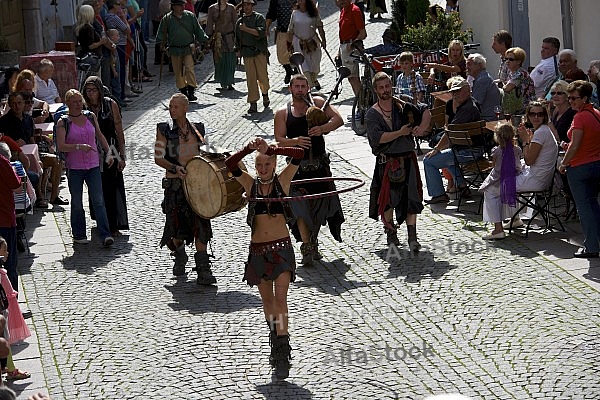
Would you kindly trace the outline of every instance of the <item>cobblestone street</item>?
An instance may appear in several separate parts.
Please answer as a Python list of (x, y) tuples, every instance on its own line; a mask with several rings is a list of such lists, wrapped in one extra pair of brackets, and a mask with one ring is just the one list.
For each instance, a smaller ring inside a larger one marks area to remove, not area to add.
[[(73, 246), (69, 222), (70, 210), (45, 214), (37, 237), (31, 242), (35, 258), (20, 257), (20, 270), (25, 299), (34, 317), (27, 320), (37, 336), (42, 372), (34, 374), (35, 385), (58, 399), (421, 399), (431, 394), (456, 392), (479, 399), (600, 399), (600, 284), (576, 277), (579, 270), (600, 277), (600, 261), (569, 259), (581, 238), (578, 222), (569, 222), (566, 233), (531, 233), (528, 240), (517, 235), (491, 244), (480, 239), (486, 228), (480, 215), (457, 213), (455, 208), (426, 207), (418, 221), (418, 235), (424, 250), (415, 258), (407, 252), (405, 227), (399, 230), (401, 247), (388, 249), (381, 223), (367, 218), (369, 188), (374, 159), (365, 138), (355, 135), (349, 124), (326, 136), (335, 177), (359, 177), (367, 182), (362, 188), (340, 195), (346, 219), (342, 234), (344, 243), (335, 242), (325, 227), (320, 236), (323, 259), (311, 268), (298, 267), (297, 279), (289, 288), (290, 335), (293, 361), (288, 381), (273, 382), (268, 361), (268, 334), (257, 289), (241, 281), (250, 235), (245, 209), (213, 219), (212, 263), (218, 286), (202, 287), (195, 284), (196, 272), (180, 280), (171, 275), (172, 262), (167, 249), (158, 247), (163, 227), (161, 178), (165, 172), (152, 159), (156, 125), (169, 117), (165, 104), (175, 89), (174, 76), (165, 72), (158, 87), (158, 66), (154, 66), (155, 82), (144, 86), (144, 93), (124, 110), (128, 159), (125, 177), (131, 231), (116, 239), (114, 247), (104, 250), (96, 236), (89, 246)], [(195, 70), (202, 83), (188, 119), (206, 123), (209, 143), (235, 151), (255, 135), (273, 140), (273, 113), (289, 99), (272, 45), (269, 71), (271, 82), (271, 108), (247, 117), (245, 76), (240, 68), (236, 73), (235, 91), (220, 91), (212, 78), (212, 58), (209, 54)], [(336, 54), (338, 13), (332, 1), (320, 5), (331, 54)], [(320, 80), (326, 95), (336, 81), (333, 67), (324, 53)], [(368, 23), (366, 47), (378, 44), (388, 20)], [(351, 86), (345, 81), (340, 99), (332, 101), (346, 119), (352, 103)], [(21, 392), (20, 400), (31, 390), (25, 382), (12, 386)], [(261, 1), (256, 10), (264, 13), (269, 2)], [(294, 244), (299, 263), (299, 244)]]

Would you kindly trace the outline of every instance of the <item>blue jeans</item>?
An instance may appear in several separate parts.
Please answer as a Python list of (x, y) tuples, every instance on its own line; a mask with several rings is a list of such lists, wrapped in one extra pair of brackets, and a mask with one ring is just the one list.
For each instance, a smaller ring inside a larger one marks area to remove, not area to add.
[(101, 239), (103, 240), (111, 235), (110, 231), (103, 198), (102, 184), (100, 170), (99, 166), (88, 170), (81, 170), (69, 169), (67, 173), (69, 190), (71, 195), (71, 227), (74, 239), (83, 239), (87, 238), (85, 213), (82, 200), (83, 190), (83, 183), (85, 182), (88, 188), (88, 194), (96, 215), (96, 219)]
[[(455, 181), (456, 187), (463, 185), (464, 181), (463, 177), (455, 163), (453, 152), (451, 149), (445, 149), (431, 157), (427, 157), (423, 159), (423, 163), (425, 171), (426, 183), (428, 192), (431, 197), (439, 196), (445, 193), (440, 170), (447, 167)], [(467, 162), (473, 160), (473, 154), (479, 159), (484, 152), (467, 148), (466, 150), (458, 150), (457, 157), (460, 162)]]
[(584, 247), (587, 252), (600, 252), (600, 206), (598, 200), (598, 195), (600, 191), (600, 161), (593, 162), (574, 167), (567, 168), (567, 175), (573, 198), (575, 202), (580, 221), (585, 238), (584, 241)]

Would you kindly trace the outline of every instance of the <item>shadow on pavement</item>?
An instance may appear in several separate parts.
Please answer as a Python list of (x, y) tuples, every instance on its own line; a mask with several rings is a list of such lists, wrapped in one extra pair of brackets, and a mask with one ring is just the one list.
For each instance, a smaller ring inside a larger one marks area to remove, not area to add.
[(296, 271), (297, 275), (303, 279), (294, 283), (295, 286), (302, 287), (313, 287), (323, 293), (331, 295), (339, 295), (350, 290), (368, 286), (374, 283), (378, 284), (381, 282), (374, 282), (372, 283), (348, 280), (345, 275), (350, 270), (351, 266), (342, 259), (337, 259), (330, 262), (317, 261), (313, 262), (313, 266), (309, 267), (299, 266)]
[(312, 399), (313, 397), (312, 393), (307, 389), (287, 381), (273, 381), (272, 383), (261, 385), (256, 385), (257, 391), (263, 395), (267, 399), (296, 399), (301, 400), (308, 399)]
[(86, 245), (82, 244), (73, 244), (73, 254), (68, 256), (63, 257), (60, 261), (66, 270), (73, 270), (81, 274), (89, 275), (95, 273), (96, 270), (107, 265), (114, 260), (124, 254), (130, 253), (133, 248), (133, 244), (127, 241), (128, 235), (124, 235), (115, 239), (115, 244), (108, 248), (102, 247), (101, 240), (97, 235), (97, 230), (92, 228), (92, 234), (91, 238), (92, 242)]
[(394, 279), (400, 277), (404, 277), (406, 283), (417, 283), (424, 279), (438, 279), (442, 277), (449, 271), (458, 267), (452, 265), (447, 261), (436, 261), (434, 253), (426, 249), (422, 249), (417, 253), (411, 253), (408, 249), (398, 248), (396, 250), (384, 249), (375, 251), (374, 254), (381, 258), (384, 262), (389, 263), (388, 275), (387, 279)]
[(205, 286), (197, 285), (195, 281), (195, 275), (193, 275), (194, 280), (188, 280), (184, 277), (177, 278), (174, 284), (170, 286), (166, 285), (164, 287), (173, 295), (173, 301), (168, 304), (174, 311), (188, 311), (193, 314), (214, 313), (226, 314), (252, 308), (261, 308), (262, 304), (260, 296), (238, 291), (232, 291), (218, 292), (218, 287), (213, 285)]

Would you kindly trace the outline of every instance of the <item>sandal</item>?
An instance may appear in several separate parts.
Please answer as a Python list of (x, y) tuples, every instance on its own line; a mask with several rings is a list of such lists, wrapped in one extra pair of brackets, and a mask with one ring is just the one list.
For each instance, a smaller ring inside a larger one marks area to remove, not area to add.
[(43, 199), (36, 200), (35, 207), (40, 208), (48, 208), (49, 206), (47, 201)]
[(11, 371), (7, 371), (7, 374), (6, 379), (10, 381), (27, 379), (31, 377), (31, 375), (29, 372), (20, 370), (17, 367), (15, 370)]

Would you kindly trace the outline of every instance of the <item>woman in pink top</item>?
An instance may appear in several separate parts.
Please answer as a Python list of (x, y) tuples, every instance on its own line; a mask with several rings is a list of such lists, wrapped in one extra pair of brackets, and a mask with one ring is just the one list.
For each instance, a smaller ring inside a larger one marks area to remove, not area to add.
[(565, 155), (559, 168), (561, 173), (566, 173), (585, 237), (583, 245), (573, 256), (577, 258), (598, 258), (600, 250), (600, 206), (598, 202), (598, 196), (600, 189), (600, 112), (594, 109), (590, 101), (592, 96), (593, 88), (589, 82), (577, 80), (567, 85), (568, 100), (572, 108), (577, 111), (567, 134), (570, 141)]
[(69, 190), (71, 194), (71, 215), (70, 219), (74, 243), (88, 244), (85, 215), (82, 198), (83, 194), (83, 182), (87, 184), (89, 197), (96, 216), (97, 223), (104, 246), (111, 246), (114, 242), (110, 232), (103, 196), (100, 168), (100, 161), (97, 144), (98, 142), (107, 154), (106, 162), (110, 167), (114, 161), (106, 139), (100, 130), (95, 115), (89, 111), (83, 110), (84, 102), (82, 94), (74, 89), (70, 89), (65, 96), (65, 102), (68, 107), (69, 113), (57, 122), (57, 144), (60, 151), (66, 153), (66, 165)]

